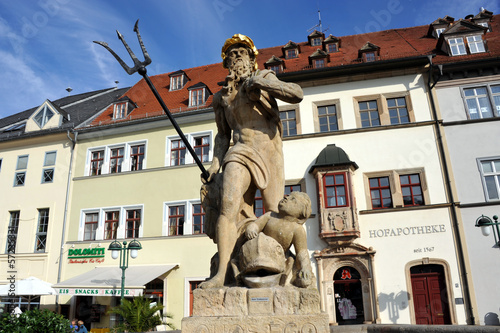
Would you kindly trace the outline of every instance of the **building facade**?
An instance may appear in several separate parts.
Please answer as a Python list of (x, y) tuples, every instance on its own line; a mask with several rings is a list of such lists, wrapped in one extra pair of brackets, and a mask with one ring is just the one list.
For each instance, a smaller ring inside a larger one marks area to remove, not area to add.
[[(323, 310), (328, 313), (331, 326), (365, 323), (424, 324), (497, 324), (498, 312), (490, 291), (477, 291), (477, 286), (489, 283), (493, 276), (484, 273), (498, 249), (494, 242), (487, 243), (474, 224), (478, 216), (495, 214), (499, 188), (494, 128), (498, 115), (498, 30), (498, 16), (484, 10), (479, 15), (458, 20), (447, 16), (423, 26), (342, 37), (313, 32), (302, 42), (259, 50), (258, 67), (272, 70), (283, 80), (300, 84), (305, 98), (298, 104), (279, 103), (285, 161), (285, 192), (304, 191), (313, 201), (313, 214), (305, 225)], [(87, 328), (113, 327), (115, 319), (106, 310), (119, 303), (122, 272), (108, 249), (115, 240), (126, 245), (138, 240), (142, 246), (136, 259), (130, 259), (126, 273), (125, 296), (145, 295), (163, 304), (178, 328), (183, 317), (191, 315), (191, 291), (210, 274), (210, 264), (217, 247), (205, 234), (204, 215), (200, 200), (200, 172), (188, 150), (142, 79), (76, 126), (70, 135), (75, 151), (65, 153), (70, 182), (59, 185), (68, 193), (66, 223), (62, 244), (56, 242), (60, 266), (55, 287), (63, 314), (85, 320)], [(226, 74), (220, 63), (150, 77), (203, 165), (210, 165), (216, 128), (211, 102)], [(0, 161), (9, 162), (9, 176), (25, 171), (22, 146), (5, 146)], [(15, 227), (16, 204), (24, 199), (13, 196), (9, 207), (2, 207), (3, 213)], [(256, 217), (264, 213), (259, 193), (255, 200)], [(36, 150), (49, 153), (55, 149), (46, 142)], [(33, 201), (32, 211), (53, 206)], [(4, 223), (4, 230), (15, 230)], [(56, 203), (65, 202), (62, 195)]]

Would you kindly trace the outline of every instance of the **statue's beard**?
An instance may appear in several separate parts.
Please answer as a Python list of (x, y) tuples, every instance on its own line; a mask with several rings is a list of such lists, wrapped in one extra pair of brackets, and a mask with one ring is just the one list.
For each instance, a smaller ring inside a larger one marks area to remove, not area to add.
[(250, 62), (242, 59), (238, 59), (230, 66), (229, 71), (229, 75), (233, 77), (235, 82), (238, 82), (243, 81), (248, 77), (249, 77), (251, 73)]

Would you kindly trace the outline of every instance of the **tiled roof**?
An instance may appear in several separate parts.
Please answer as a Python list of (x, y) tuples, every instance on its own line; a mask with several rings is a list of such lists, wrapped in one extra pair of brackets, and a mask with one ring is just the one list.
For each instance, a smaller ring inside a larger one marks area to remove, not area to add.
[[(428, 35), (429, 25), (387, 30), (378, 32), (338, 37), (341, 44), (338, 52), (329, 54), (329, 61), (324, 66), (328, 68), (360, 64), (359, 51), (368, 42), (380, 47), (377, 61), (387, 61), (419, 57), (434, 54), (433, 63), (440, 64), (464, 62), (483, 59), (500, 57), (500, 15), (493, 15), (491, 21), (492, 31), (485, 35), (487, 52), (453, 57), (446, 54), (437, 48), (438, 40)], [(223, 68), (221, 63), (217, 63), (154, 76), (150, 77), (172, 114), (193, 110), (197, 108), (189, 107), (189, 94), (187, 88), (192, 87), (193, 83), (203, 82), (213, 94), (221, 88), (217, 83), (223, 81), (228, 71)], [(295, 43), (290, 41), (282, 45), (263, 49), (259, 49), (258, 64), (261, 69), (265, 68), (265, 63), (275, 58), (284, 61), (284, 73), (298, 72), (313, 69), (309, 62), (309, 57), (318, 51), (318, 46), (312, 46), (307, 42)], [(94, 120), (90, 126), (98, 126), (120, 121), (135, 120), (147, 117), (163, 116), (163, 111), (144, 80), (140, 81), (125, 94), (138, 105), (130, 114), (127, 119), (113, 121), (113, 110), (112, 105)], [(181, 73), (185, 73), (189, 80), (183, 88), (175, 91), (169, 91), (170, 77), (173, 73)], [(283, 59), (283, 48), (297, 46), (301, 52), (296, 59)], [(212, 99), (211, 95), (204, 105), (197, 109), (207, 109), (211, 106)], [(446, 17), (442, 21), (446, 21), (452, 18)]]

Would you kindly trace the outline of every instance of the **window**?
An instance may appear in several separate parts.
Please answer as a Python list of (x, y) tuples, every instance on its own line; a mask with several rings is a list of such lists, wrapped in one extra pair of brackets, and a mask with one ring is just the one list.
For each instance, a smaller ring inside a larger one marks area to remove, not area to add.
[(400, 178), (401, 189), (403, 198), (403, 202), (404, 206), (416, 206), (424, 204), (422, 188), (420, 180), (420, 176), (417, 174), (411, 174), (409, 175), (401, 175)]
[(319, 125), (319, 131), (324, 132), (335, 131), (339, 129), (338, 127), (337, 112), (336, 105), (327, 105), (325, 106), (320, 106), (317, 108)]
[(143, 221), (143, 205), (132, 205), (134, 206), (94, 208), (81, 211), (80, 223), (78, 236), (78, 240), (111, 240), (119, 238), (135, 238), (142, 237)]
[(169, 221), (168, 219), (169, 233), (167, 233), (171, 236), (176, 235), (183, 235), (184, 219), (184, 214), (185, 206), (183, 205), (180, 205), (176, 206), (170, 206), (169, 209)]
[(481, 172), (483, 180), (483, 185), (485, 189), (487, 201), (500, 199), (499, 195), (500, 191), (500, 159), (494, 159), (490, 160), (486, 160), (480, 161)]
[(96, 238), (96, 232), (98, 227), (98, 223), (99, 213), (87, 213), (85, 215), (84, 236), (84, 240), (95, 240)]
[(467, 110), (468, 112), (469, 119), (480, 119), (500, 116), (500, 85), (496, 84), (492, 85), (487, 85), (480, 87), (467, 88), (463, 89), (463, 93)]
[(126, 171), (136, 171), (145, 168), (145, 150), (146, 145), (142, 143), (126, 143), (119, 146), (115, 145), (97, 149), (95, 148), (88, 151), (88, 175), (92, 176), (96, 175), (120, 173)]
[(367, 195), (367, 206), (374, 210), (383, 209), (409, 207), (422, 206), (430, 202), (428, 190), (425, 181), (425, 176), (423, 168), (408, 169), (395, 170), (365, 174), (365, 188)]
[(14, 182), (14, 186), (22, 186), (25, 184), (26, 178), (26, 172), (28, 161), (28, 155), (24, 155), (22, 156), (18, 156), (18, 158)]
[(90, 174), (91, 176), (100, 175), (102, 172), (102, 167), (104, 160), (104, 150), (97, 150), (99, 151), (95, 151), (91, 152), (90, 170)]
[(436, 28), (435, 30), (435, 34), (437, 38), (439, 38), (441, 34), (445, 29), (446, 28)]
[(48, 183), (53, 182), (54, 174), (54, 168), (56, 157), (56, 152), (46, 152), (44, 162), (44, 167), (42, 177), (42, 183)]
[(293, 136), (297, 135), (297, 129), (296, 114), (295, 110), (290, 110), (288, 111), (281, 111), (279, 112), (283, 130), (283, 135), (284, 137)]
[(117, 237), (117, 231), (119, 223), (119, 215), (120, 217), (119, 211), (109, 211), (105, 213), (104, 238), (105, 239), (109, 240), (110, 239), (116, 239)]
[(122, 171), (122, 165), (124, 158), (124, 149), (125, 148), (121, 147), (119, 148), (115, 148), (111, 149), (110, 164), (110, 173), (117, 173)]
[(449, 46), (450, 44), (450, 49), (453, 56), (462, 55), (463, 55), (467, 54), (464, 43), (463, 38), (459, 37), (461, 38), (453, 38), (448, 40)]
[(143, 169), (143, 165), (145, 152), (145, 145), (143, 144), (139, 144), (141, 145), (137, 145), (131, 146), (130, 161), (131, 168), (129, 169), (132, 171), (142, 170)]
[(175, 165), (184, 165), (185, 163), (186, 148), (183, 141), (180, 139), (176, 139), (178, 140), (172, 140), (171, 143), (170, 161), (170, 165), (174, 166)]
[(33, 117), (34, 121), (38, 124), (40, 128), (43, 128), (47, 123), (54, 115), (55, 113), (46, 105), (44, 105), (42, 109)]
[(261, 192), (258, 188), (255, 195), (254, 204), (254, 215), (255, 213), (256, 217), (259, 217), (265, 214), (266, 211), (264, 206), (263, 204), (263, 200)]
[(141, 223), (141, 210), (139, 209), (134, 209), (132, 210), (127, 210), (126, 213), (126, 233), (125, 238), (138, 238), (139, 236), (139, 230)]
[(393, 206), (390, 186), (389, 183), (389, 177), (379, 177), (377, 178), (370, 178), (369, 181), (371, 201), (372, 205), (372, 209), (392, 208)]
[(483, 41), (481, 36), (479, 35), (475, 35), (477, 36), (470, 36), (466, 37), (468, 46), (469, 46), (469, 50), (471, 54), (485, 52), (485, 49)]
[(201, 204), (193, 204), (192, 224), (193, 226), (192, 234), (196, 234), (205, 233), (205, 213)]
[(172, 76), (170, 82), (170, 90), (178, 90), (182, 88), (183, 86), (183, 75), (175, 75), (177, 76)]
[(12, 211), (14, 212), (10, 212), (10, 217), (8, 229), (7, 233), (7, 237), (6, 248), (5, 253), (16, 253), (16, 248), (17, 238), (19, 227), (19, 225), (20, 211)]
[(301, 185), (299, 184), (296, 184), (292, 185), (285, 185), (285, 190), (284, 192), (285, 196), (292, 194), (290, 193), (295, 191), (297, 192), (300, 192), (301, 190)]
[(391, 124), (398, 124), (409, 123), (409, 118), (408, 111), (406, 105), (406, 101), (404, 97), (398, 98), (387, 98), (387, 105), (389, 113), (390, 121)]
[(379, 113), (376, 99), (371, 101), (359, 102), (359, 106), (361, 122), (361, 127), (365, 128), (366, 127), (371, 127), (380, 125)]
[[(167, 149), (165, 155), (165, 166), (174, 166), (187, 165), (195, 163), (195, 160), (191, 154), (187, 150), (185, 143), (181, 140), (179, 136), (166, 137), (166, 145)], [(202, 163), (210, 161), (211, 157), (211, 148), (212, 134), (211, 130), (206, 132), (201, 132), (185, 134), (185, 137)]]
[(203, 136), (197, 137), (194, 138), (194, 144), (193, 148), (196, 154), (202, 163), (203, 162), (209, 162), (210, 143), (209, 141), (210, 139), (208, 135), (207, 136)]
[(38, 209), (39, 213), (38, 224), (36, 233), (35, 252), (45, 252), (46, 247), (47, 235), (49, 219), (49, 209)]
[(348, 206), (347, 193), (346, 173), (333, 173), (331, 174), (325, 174), (323, 177), (323, 182), (325, 197), (325, 207), (330, 208), (343, 207)]
[(322, 38), (320, 37), (315, 37), (317, 38), (312, 38), (311, 41), (311, 45), (314, 46), (318, 46), (322, 44)]
[(327, 54), (328, 53), (333, 53), (337, 52), (337, 44), (335, 43), (329, 43), (325, 45), (326, 47)]
[(282, 72), (282, 65), (280, 64), (276, 64), (274, 65), (270, 65), (266, 68), (273, 71), (277, 74)]
[(290, 59), (297, 58), (298, 56), (298, 54), (297, 49), (288, 49), (290, 50), (286, 50), (286, 59)]
[(120, 119), (125, 118), (125, 117), (127, 114), (127, 103), (120, 103), (114, 105), (114, 111), (113, 115), (114, 119)]
[(313, 62), (313, 67), (316, 68), (324, 68), (325, 66), (325, 60), (324, 58), (322, 59), (314, 59)]
[(205, 102), (205, 88), (202, 88), (198, 89), (194, 89), (190, 90), (190, 106), (196, 106), (203, 105)]
[(376, 60), (376, 56), (375, 52), (368, 52), (364, 53), (364, 58), (366, 62), (371, 62)]
[(398, 125), (407, 124), (415, 121), (415, 119), (409, 92), (393, 92), (391, 93), (387, 93), (374, 95), (355, 97), (356, 102), (355, 106), (357, 110), (356, 117), (357, 126), (361, 128), (367, 128), (379, 126)]

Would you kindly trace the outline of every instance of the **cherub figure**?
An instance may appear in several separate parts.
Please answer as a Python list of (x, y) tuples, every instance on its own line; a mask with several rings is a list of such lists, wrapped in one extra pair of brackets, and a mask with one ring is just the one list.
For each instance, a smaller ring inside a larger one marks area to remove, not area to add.
[(261, 232), (275, 239), (282, 247), (286, 254), (293, 244), (296, 253), (295, 270), (294, 278), (292, 278), (292, 283), (299, 287), (305, 288), (311, 285), (314, 280), (307, 245), (306, 233), (303, 225), (311, 214), (311, 202), (309, 197), (306, 193), (300, 192), (292, 192), (291, 194), (280, 201), (278, 207), (278, 213), (274, 212), (268, 212), (247, 226), (245, 234), (248, 239), (253, 239)]

